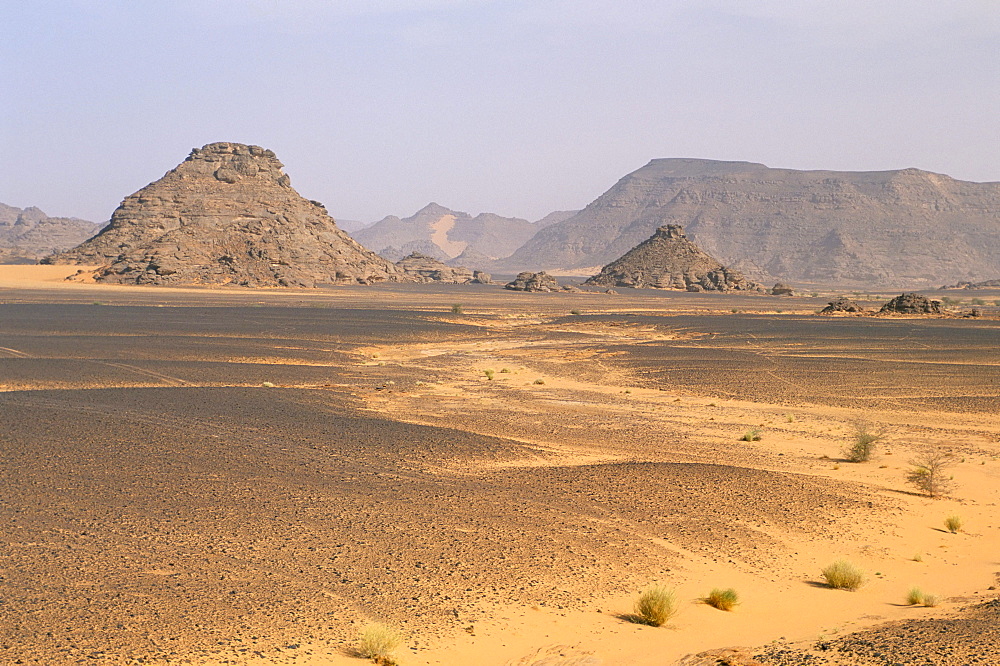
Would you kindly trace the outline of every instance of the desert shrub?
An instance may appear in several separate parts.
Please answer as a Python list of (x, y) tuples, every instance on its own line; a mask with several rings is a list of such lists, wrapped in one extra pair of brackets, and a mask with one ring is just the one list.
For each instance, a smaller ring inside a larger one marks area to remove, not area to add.
[(919, 605), (923, 603), (925, 595), (921, 589), (917, 587), (912, 587), (909, 591), (906, 597), (906, 603), (909, 605)]
[(738, 594), (735, 590), (731, 588), (726, 589), (714, 588), (709, 594), (705, 601), (709, 605), (715, 608), (726, 611), (731, 611), (739, 601)]
[(864, 575), (862, 570), (845, 560), (839, 560), (823, 569), (822, 574), (829, 586), (836, 589), (840, 589), (852, 591), (856, 590), (864, 583)]
[(511, 372), (509, 368), (508, 368), (505, 367), (500, 370), (500, 373), (509, 373)]
[(533, 384), (538, 385), (544, 385), (545, 383), (546, 382), (542, 379), (541, 378), (534, 380)]
[(581, 313), (581, 311), (576, 309), (572, 310), (571, 309), (571, 314), (574, 315), (580, 315)]
[(790, 414), (785, 414), (785, 420), (787, 423), (791, 423), (795, 422), (795, 417), (794, 415), (789, 413)]
[(939, 596), (932, 594), (924, 594), (921, 603), (926, 607), (936, 607), (939, 603)]
[(674, 591), (660, 586), (653, 586), (642, 593), (635, 604), (634, 614), (631, 619), (638, 623), (656, 627), (662, 626), (677, 613), (678, 605)]
[(944, 523), (949, 532), (954, 533), (961, 531), (963, 523), (962, 518), (957, 515), (953, 515), (946, 518)]
[(382, 663), (395, 663), (391, 660), (392, 654), (402, 641), (402, 636), (398, 631), (382, 623), (371, 623), (362, 628), (359, 637), (358, 653), (362, 656), (368, 658), (382, 660)]
[(922, 553), (917, 552), (919, 553), (915, 553), (911, 559), (915, 562), (923, 562), (923, 557)]
[(485, 377), (489, 380), (493, 380), (495, 373), (496, 372), (492, 369), (488, 369), (484, 370)]
[(854, 425), (854, 430), (853, 440), (850, 446), (844, 451), (844, 455), (847, 460), (851, 462), (864, 462), (870, 460), (874, 453), (875, 445), (886, 437), (885, 431), (881, 429), (877, 429), (868, 422), (859, 422)]
[(972, 298), (971, 300), (971, 304), (981, 306), (986, 305), (986, 301), (981, 298)]
[(951, 454), (939, 453), (909, 461), (915, 468), (907, 475), (907, 480), (930, 497), (936, 497), (948, 494), (953, 488), (953, 478), (947, 471), (954, 466), (955, 462)]
[(267, 381), (266, 381), (262, 383), (262, 387), (269, 388), (274, 388), (275, 384), (271, 382)]
[(463, 305), (459, 303), (451, 305), (451, 312), (454, 314), (463, 314), (464, 310), (463, 309)]
[(761, 440), (760, 429), (753, 428), (746, 431), (741, 439), (748, 442)]

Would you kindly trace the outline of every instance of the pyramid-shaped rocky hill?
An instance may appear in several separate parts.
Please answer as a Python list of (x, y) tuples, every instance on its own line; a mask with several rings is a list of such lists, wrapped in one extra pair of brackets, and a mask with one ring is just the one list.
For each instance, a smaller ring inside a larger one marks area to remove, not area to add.
[(125, 199), (114, 213), (108, 226), (98, 235), (71, 250), (48, 257), (43, 263), (99, 265), (95, 277), (98, 281), (133, 284), (206, 284), (257, 287), (311, 287), (326, 284), (367, 284), (385, 281), (410, 281), (397, 267), (366, 249), (338, 228), (322, 204), (302, 198), (292, 187), (273, 151), (236, 143), (214, 143), (192, 151), (189, 157), (166, 175)]
[(674, 289), (693, 291), (761, 291), (761, 285), (746, 279), (740, 272), (728, 269), (688, 239), (679, 225), (666, 225), (658, 228), (654, 235), (603, 268), (599, 274), (587, 279), (587, 285)]

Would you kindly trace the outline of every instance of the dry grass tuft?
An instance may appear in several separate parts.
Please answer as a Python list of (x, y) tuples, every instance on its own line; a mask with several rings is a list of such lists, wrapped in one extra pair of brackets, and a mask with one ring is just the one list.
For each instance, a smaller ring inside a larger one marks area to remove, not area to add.
[(371, 623), (362, 628), (359, 637), (358, 653), (363, 657), (379, 660), (384, 664), (393, 664), (392, 654), (402, 641), (402, 635), (396, 630), (382, 623)]
[(932, 594), (924, 594), (922, 601), (923, 606), (928, 607), (936, 607), (939, 603), (939, 596)]
[(739, 600), (738, 593), (732, 588), (725, 589), (715, 588), (709, 594), (704, 601), (709, 605), (720, 610), (730, 611), (738, 604)]
[(909, 605), (919, 605), (923, 603), (925, 596), (922, 590), (918, 587), (914, 587), (909, 590), (906, 599), (906, 603)]
[(678, 604), (674, 591), (660, 586), (654, 586), (642, 593), (636, 602), (634, 610), (635, 614), (627, 619), (637, 623), (657, 627), (661, 626), (670, 620), (678, 611)]
[(957, 515), (953, 515), (946, 518), (944, 522), (946, 528), (952, 533), (956, 533), (962, 530), (963, 522), (962, 518)]
[(864, 574), (862, 570), (845, 560), (838, 560), (824, 569), (823, 568), (822, 575), (830, 587), (843, 590), (854, 591), (861, 587), (864, 582)]
[(761, 441), (760, 429), (753, 428), (746, 431), (741, 439), (748, 442), (755, 441)]

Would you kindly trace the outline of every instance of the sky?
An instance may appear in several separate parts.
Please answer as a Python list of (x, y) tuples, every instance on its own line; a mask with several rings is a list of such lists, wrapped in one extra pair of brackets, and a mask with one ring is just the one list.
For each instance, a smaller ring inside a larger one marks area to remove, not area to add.
[(284, 0), (0, 0), (0, 202), (19, 207), (38, 206), (49, 214), (105, 222), (122, 199), (181, 163), (193, 148), (217, 141), (247, 142), (275, 150), (298, 193), (324, 203), (334, 217), (371, 222), (391, 214), (407, 217), (432, 200), (451, 209), (537, 219), (552, 211), (581, 208), (654, 157), (690, 157), (750, 161), (797, 169), (878, 170), (915, 167), (974, 181), (1000, 181), (1000, 0), (985, 0)]

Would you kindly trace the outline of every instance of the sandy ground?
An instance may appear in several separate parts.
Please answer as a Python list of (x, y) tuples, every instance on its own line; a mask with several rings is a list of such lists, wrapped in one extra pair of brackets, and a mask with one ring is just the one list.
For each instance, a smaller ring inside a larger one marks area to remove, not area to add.
[[(31, 664), (359, 664), (353, 652), (359, 627), (374, 619), (399, 627), (407, 638), (396, 654), (399, 664), (1000, 664), (995, 628), (998, 573), (1000, 477), (1000, 320), (983, 319), (816, 317), (828, 294), (799, 298), (654, 293), (525, 295), (487, 287), (393, 286), (301, 292), (110, 287), (62, 281), (69, 267), (1, 266), (0, 276), (0, 437), (1, 443), (0, 662)], [(940, 450), (954, 454), (955, 493), (928, 499), (905, 481), (911, 460)], [(655, 629), (626, 621), (638, 592), (655, 583), (676, 589), (681, 611), (667, 626)], [(842, 455), (859, 420), (888, 432), (872, 462), (848, 463)], [(863, 567), (868, 581), (855, 593), (828, 589), (819, 571), (838, 557)], [(737, 588), (742, 602), (731, 613), (701, 602), (714, 587)], [(933, 609), (903, 603), (912, 585), (942, 599)], [(949, 515), (961, 515), (965, 528), (954, 535), (943, 528)], [(749, 428), (760, 430), (760, 441), (741, 440)]]

